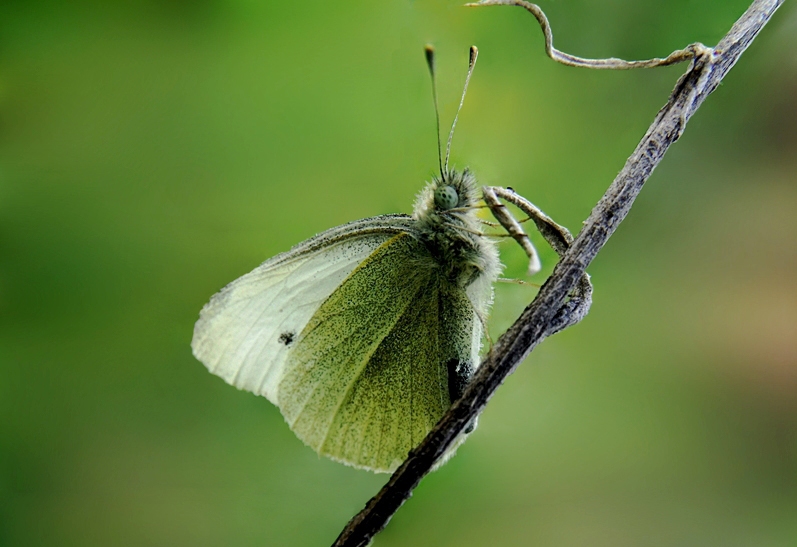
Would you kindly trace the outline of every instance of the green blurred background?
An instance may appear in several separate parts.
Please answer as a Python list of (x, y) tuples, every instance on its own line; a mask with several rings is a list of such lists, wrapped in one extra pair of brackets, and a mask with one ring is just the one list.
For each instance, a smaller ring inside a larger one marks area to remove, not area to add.
[[(634, 147), (685, 67), (635, 72), (594, 72), (558, 66), (543, 55), (541, 34), (530, 15), (516, 8), (465, 9), (459, 0), (320, 2), (131, 0), (124, 2), (3, 2), (0, 6), (0, 544), (87, 546), (326, 545), (387, 478), (322, 460), (295, 438), (270, 402), (226, 385), (192, 357), (189, 345), (198, 310), (216, 290), (276, 253), (328, 227), (375, 214), (410, 211), (414, 195), (436, 169), (434, 118), (422, 48), (429, 41), (437, 46), (442, 121), (447, 126), (458, 102), (470, 43), (481, 53), (453, 146), (453, 164), (471, 167), (483, 183), (512, 186), (575, 232)], [(640, 546), (794, 546), (797, 536), (797, 12), (789, 1), (697, 116), (650, 181), (627, 220), (590, 268), (596, 288), (593, 310), (583, 323), (545, 342), (494, 396), (476, 431), (452, 461), (424, 481), (375, 545)], [(561, 49), (578, 55), (635, 58), (663, 55), (694, 40), (714, 45), (746, 7), (748, 0), (604, 1), (545, 1)], [(497, 337), (534, 295), (533, 288), (499, 285), (490, 329)], [(510, 245), (504, 255), (508, 276), (523, 276), (524, 257)], [(556, 260), (546, 249), (542, 281)]]

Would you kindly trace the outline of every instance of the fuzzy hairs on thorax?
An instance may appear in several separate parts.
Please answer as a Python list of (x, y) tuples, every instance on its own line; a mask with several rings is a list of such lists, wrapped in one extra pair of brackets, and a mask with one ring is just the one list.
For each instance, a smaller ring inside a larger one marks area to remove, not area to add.
[(416, 198), (413, 215), (419, 233), (435, 261), (448, 272), (448, 278), (462, 286), (467, 286), (482, 274), (493, 279), (497, 277), (500, 266), (496, 247), (494, 243), (481, 234), (481, 226), (477, 214), (480, 199), (476, 178), (469, 170), (460, 171), (448, 170), (443, 177), (433, 177), (432, 181), (426, 185)]

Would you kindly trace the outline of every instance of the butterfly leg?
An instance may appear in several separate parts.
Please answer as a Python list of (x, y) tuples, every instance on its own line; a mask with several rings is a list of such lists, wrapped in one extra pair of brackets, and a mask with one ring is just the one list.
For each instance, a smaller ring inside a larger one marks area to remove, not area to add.
[(534, 287), (538, 289), (542, 286), (541, 285), (514, 278), (502, 278), (500, 277), (496, 279), (496, 282), (516, 284), (518, 285)]
[(529, 258), (528, 274), (533, 275), (537, 273), (541, 270), (541, 263), (536, 249), (528, 236), (519, 223), (511, 214), (503, 203), (499, 199), (499, 193), (508, 192), (506, 189), (498, 187), (482, 187), (484, 201), (490, 209), (492, 214), (506, 230), (508, 234), (520, 245)]
[[(483, 196), (494, 217), (521, 246), (530, 258), (529, 273), (536, 273), (539, 269), (539, 258), (528, 236), (523, 230), (519, 223), (511, 214), (501, 200), (511, 203), (528, 215), (542, 235), (561, 258), (573, 242), (573, 237), (567, 229), (554, 221), (532, 203), (512, 190), (500, 187), (482, 187)], [(587, 313), (591, 304), (593, 288), (588, 274), (583, 274), (568, 300), (557, 313), (548, 329), (548, 335), (554, 334), (580, 321)]]
[[(483, 196), (493, 215), (516, 240), (521, 239), (528, 240), (528, 236), (523, 231), (519, 223), (509, 212), (500, 200), (511, 203), (528, 215), (542, 235), (558, 255), (562, 256), (574, 239), (568, 230), (554, 221), (532, 203), (512, 190), (500, 187), (483, 187)], [(525, 246), (521, 244), (525, 251)]]

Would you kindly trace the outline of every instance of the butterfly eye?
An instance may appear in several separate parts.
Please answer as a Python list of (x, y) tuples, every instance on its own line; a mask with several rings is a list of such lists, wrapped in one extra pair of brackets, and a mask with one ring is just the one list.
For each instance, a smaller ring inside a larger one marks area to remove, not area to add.
[(442, 186), (436, 189), (434, 195), (435, 205), (439, 208), (443, 210), (451, 209), (457, 206), (459, 201), (459, 197), (456, 191), (451, 185), (445, 185), (447, 186)]

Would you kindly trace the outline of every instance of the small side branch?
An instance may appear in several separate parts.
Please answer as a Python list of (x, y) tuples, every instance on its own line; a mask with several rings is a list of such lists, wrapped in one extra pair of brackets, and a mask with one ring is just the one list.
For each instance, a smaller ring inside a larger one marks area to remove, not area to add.
[(646, 60), (628, 61), (616, 58), (594, 59), (587, 59), (568, 54), (556, 49), (553, 44), (553, 35), (549, 21), (543, 11), (535, 4), (522, 0), (482, 0), (478, 2), (464, 4), (468, 7), (495, 6), (499, 5), (508, 6), (516, 6), (524, 8), (536, 18), (544, 34), (546, 54), (553, 60), (562, 64), (570, 66), (597, 69), (623, 70), (639, 68), (650, 68), (675, 64), (691, 60), (707, 53), (710, 49), (699, 43), (692, 44), (683, 49), (674, 51), (665, 58), (655, 58)]
[[(681, 136), (688, 121), (706, 98), (718, 85), (785, 0), (755, 0), (748, 9), (714, 49), (697, 52), (689, 69), (680, 79), (670, 97), (621, 171), (585, 222), (583, 227), (533, 301), (487, 355), (460, 399), (454, 403), (420, 445), (414, 449), (385, 485), (347, 525), (334, 543), (336, 547), (364, 547), (382, 529), (460, 433), (478, 416), (499, 386), (544, 338), (577, 320), (579, 303), (569, 299), (578, 289), (588, 266), (626, 216), (643, 186), (668, 149)], [(488, 1), (480, 5), (491, 3), (519, 5), (529, 10), (524, 1)], [(550, 30), (545, 19), (546, 40), (553, 52), (552, 40), (547, 39)]]

